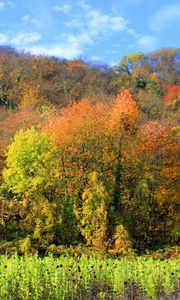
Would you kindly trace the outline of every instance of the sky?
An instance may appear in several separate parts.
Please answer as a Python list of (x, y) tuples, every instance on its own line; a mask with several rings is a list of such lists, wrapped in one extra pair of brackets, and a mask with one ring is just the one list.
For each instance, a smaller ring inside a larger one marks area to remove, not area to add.
[(131, 53), (140, 51), (144, 53), (148, 53), (155, 50), (167, 47), (180, 47), (180, 0), (92, 0), (22, 0), (11, 0), (13, 1), (0, 0), (0, 45), (11, 46), (19, 50), (24, 50), (36, 55), (40, 54), (53, 56), (70, 59), (79, 58), (113, 65), (117, 64), (122, 57)]

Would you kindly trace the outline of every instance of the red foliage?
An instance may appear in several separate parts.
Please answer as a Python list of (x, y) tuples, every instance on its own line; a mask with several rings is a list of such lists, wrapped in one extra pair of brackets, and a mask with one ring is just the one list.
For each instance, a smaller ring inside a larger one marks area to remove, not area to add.
[(173, 86), (169, 86), (166, 94), (163, 99), (164, 99), (164, 102), (175, 101), (179, 99), (180, 99), (180, 86), (176, 85), (171, 85)]

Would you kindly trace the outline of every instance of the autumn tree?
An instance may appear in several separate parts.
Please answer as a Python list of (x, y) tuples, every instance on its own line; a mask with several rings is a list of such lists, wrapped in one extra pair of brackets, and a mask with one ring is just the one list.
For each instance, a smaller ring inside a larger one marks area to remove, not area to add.
[(96, 172), (94, 172), (89, 175), (89, 181), (82, 195), (82, 207), (77, 204), (76, 211), (77, 218), (80, 220), (81, 226), (81, 232), (86, 240), (88, 245), (99, 248), (104, 249), (106, 248), (106, 244), (108, 240), (108, 209), (110, 201), (110, 197), (105, 187), (98, 176)]
[(24, 234), (31, 234), (33, 239), (36, 240), (39, 245), (43, 246), (53, 240), (54, 234), (54, 216), (57, 212), (59, 207), (55, 200), (58, 186), (58, 173), (56, 163), (58, 154), (57, 149), (51, 140), (47, 135), (38, 132), (33, 129), (25, 131), (20, 131), (15, 135), (14, 140), (8, 148), (6, 163), (6, 167), (3, 172), (4, 185), (2, 186), (4, 195), (9, 193), (9, 197), (19, 201), (25, 210), (25, 214), (21, 224)]
[(178, 144), (177, 137), (173, 135), (170, 127), (165, 123), (155, 120), (157, 121), (150, 121), (141, 126), (139, 129), (137, 137), (130, 146), (131, 154), (126, 153), (125, 158), (127, 162), (128, 179), (127, 184), (130, 178), (133, 186), (129, 185), (129, 189), (126, 190), (127, 207), (129, 207), (129, 215), (132, 215), (132, 222), (131, 226), (136, 243), (136, 246), (142, 249), (154, 245), (161, 245), (171, 240), (171, 232), (177, 222), (177, 214), (175, 213), (177, 209), (178, 191), (177, 181), (178, 175)]

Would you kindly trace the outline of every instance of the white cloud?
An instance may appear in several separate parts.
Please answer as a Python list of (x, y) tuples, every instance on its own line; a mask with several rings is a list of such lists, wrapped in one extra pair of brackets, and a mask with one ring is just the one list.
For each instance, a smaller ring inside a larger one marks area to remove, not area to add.
[(101, 61), (102, 59), (102, 57), (98, 56), (92, 56), (88, 59), (90, 59), (90, 61), (95, 62)]
[(140, 50), (149, 51), (155, 50), (156, 46), (157, 48), (158, 42), (157, 38), (149, 35), (142, 35), (144, 36), (140, 36), (137, 40), (137, 42), (139, 46), (142, 49)]
[(127, 22), (122, 16), (114, 16), (103, 14), (97, 10), (94, 9), (83, 1), (80, 1), (76, 4), (84, 10), (84, 12), (81, 16), (77, 15), (68, 22), (65, 22), (64, 25), (68, 28), (77, 29), (77, 34), (70, 34), (65, 36), (66, 43), (73, 47), (79, 48), (83, 50), (88, 45), (92, 45), (97, 42), (103, 37), (101, 36), (106, 36), (123, 31), (128, 31)]
[[(104, 36), (108, 36), (114, 33), (118, 33), (123, 32), (132, 36), (135, 40), (135, 41), (142, 49), (147, 50), (155, 44), (156, 39), (152, 37), (147, 35), (143, 36), (139, 34), (133, 29), (128, 26), (128, 21), (124, 17), (120, 16), (116, 16), (109, 14), (103, 14), (94, 8), (90, 5), (83, 1), (78, 1), (76, 5), (82, 9), (84, 13), (80, 15), (76, 15), (72, 16), (69, 22), (64, 22), (64, 25), (68, 28), (76, 29), (78, 34), (70, 34), (64, 35), (65, 40), (64, 47), (67, 48), (69, 47), (73, 49), (79, 49), (80, 55), (84, 50), (87, 45), (92, 45), (98, 42)], [(117, 51), (113, 48), (113, 55)], [(62, 41), (62, 35), (58, 40)]]
[(64, 57), (68, 59), (71, 59), (76, 58), (83, 54), (84, 48), (88, 45), (92, 45), (94, 42), (87, 32), (80, 32), (82, 33), (72, 34), (65, 34), (58, 37), (55, 37), (56, 43), (55, 43), (50, 46), (43, 45), (39, 46), (39, 45), (36, 46), (32, 45), (28, 46), (28, 51), (29, 51), (33, 54), (37, 54), (35, 55), (41, 54), (60, 57)]
[(30, 22), (37, 26), (38, 27), (42, 27), (43, 25), (41, 22), (36, 19), (30, 17), (30, 15), (25, 15), (20, 19), (25, 22)]
[(37, 26), (38, 27), (43, 27), (43, 24), (39, 21), (33, 18), (32, 17), (31, 22)]
[(74, 45), (78, 46), (85, 45), (92, 45), (94, 43), (93, 40), (87, 32), (82, 32), (82, 33), (74, 35), (73, 34), (65, 35), (64, 36), (66, 40), (67, 44), (71, 45), (69, 46)]
[(46, 46), (32, 46), (27, 49), (30, 53), (37, 55), (47, 55), (52, 56), (63, 57), (68, 59), (72, 59), (77, 57), (81, 55), (82, 53), (82, 49), (81, 49), (76, 45), (71, 46), (71, 47), (68, 45), (62, 45), (54, 44), (56, 45)]
[(9, 34), (0, 33), (0, 44), (5, 45), (5, 44), (9, 44), (16, 47), (22, 47), (30, 45), (39, 41), (40, 41), (41, 37), (37, 32), (29, 33), (21, 32), (17, 32), (19, 33), (7, 33)]
[(10, 1), (5, 1), (7, 2), (3, 1), (0, 1), (0, 9), (2, 9), (6, 7), (7, 6), (11, 7), (12, 9), (15, 5), (14, 2)]
[(135, 38), (138, 38), (140, 36), (135, 30), (131, 28), (127, 28), (127, 33)]
[(32, 44), (37, 42), (41, 40), (41, 36), (40, 34), (36, 32), (30, 33), (18, 32), (15, 36), (10, 39), (10, 43), (14, 45), (15, 46), (31, 45)]
[(87, 18), (87, 25), (86, 23), (89, 33), (90, 31), (91, 35), (96, 36), (100, 34), (102, 34), (106, 33), (108, 29), (108, 25), (110, 20), (110, 17), (107, 15), (100, 14), (98, 11), (94, 10), (89, 10), (86, 16)]
[(53, 10), (57, 12), (64, 12), (62, 13), (68, 14), (71, 10), (73, 8), (69, 5), (67, 4), (65, 4), (61, 6), (53, 6)]
[(91, 38), (107, 34), (110, 34), (114, 32), (119, 32), (124, 30), (128, 30), (127, 26), (127, 22), (124, 18), (120, 16), (116, 17), (112, 17), (112, 16), (106, 14), (102, 14), (98, 11), (89, 7), (89, 8), (81, 18), (76, 17), (68, 22), (65, 22), (64, 25), (68, 28), (75, 28), (85, 32), (86, 31)]
[(88, 4), (84, 1), (81, 0), (77, 2), (77, 5), (85, 11), (90, 11), (88, 10), (92, 9), (92, 6)]
[(0, 9), (1, 9), (5, 7), (5, 2), (0, 2)]
[(151, 28), (157, 31), (162, 31), (164, 30), (172, 24), (174, 24), (174, 22), (179, 22), (180, 24), (180, 3), (176, 3), (165, 7), (156, 12), (154, 16), (151, 18), (150, 23)]
[(8, 35), (3, 34), (5, 33), (0, 33), (0, 44), (2, 45), (7, 44), (9, 40), (7, 36)]
[(127, 21), (122, 17), (112, 17), (110, 20), (110, 27), (112, 31), (118, 31), (125, 30), (127, 26)]
[(83, 29), (84, 27), (84, 22), (79, 19), (73, 19), (67, 22), (64, 22), (64, 25), (68, 28), (79, 29)]
[(27, 21), (31, 18), (30, 17), (29, 15), (25, 15), (20, 19), (23, 21)]

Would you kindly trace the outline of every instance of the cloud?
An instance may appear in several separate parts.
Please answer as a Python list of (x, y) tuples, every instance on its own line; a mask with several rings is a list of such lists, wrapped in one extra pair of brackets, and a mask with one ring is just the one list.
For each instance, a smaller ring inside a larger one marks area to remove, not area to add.
[(88, 31), (90, 31), (92, 35), (96, 35), (95, 36), (103, 34), (108, 34), (112, 32), (118, 32), (126, 29), (127, 22), (122, 16), (114, 17), (104, 14), (99, 13), (97, 10), (92, 9), (88, 11), (86, 15), (87, 20), (87, 24)]
[(62, 13), (68, 14), (71, 10), (73, 8), (69, 5), (67, 4), (65, 4), (61, 6), (53, 6), (53, 10), (57, 12), (64, 12)]
[(112, 31), (118, 31), (125, 30), (127, 26), (127, 21), (122, 17), (112, 17), (110, 20), (110, 27)]
[(68, 34), (64, 35), (64, 37), (66, 41), (67, 44), (69, 44), (69, 46), (75, 46), (75, 45), (79, 47), (83, 45), (92, 45), (94, 42), (90, 35), (86, 32), (81, 32), (83, 33), (76, 34), (72, 35), (74, 34)]
[(148, 35), (145, 35), (138, 37), (137, 42), (139, 46), (141, 49), (141, 50), (145, 51), (149, 51), (153, 50), (157, 47), (158, 43), (158, 41), (156, 37)]
[(0, 1), (0, 9), (2, 9), (6, 7), (7, 6), (12, 8), (16, 5), (13, 3), (15, 2), (9, 1), (4, 2), (6, 1)]
[(96, 55), (89, 57), (89, 60), (93, 62), (100, 62), (102, 59), (102, 57), (98, 56), (94, 56)]
[(4, 45), (7, 44), (14, 45), (12, 46), (19, 47), (24, 47), (30, 45), (39, 41), (40, 41), (41, 37), (39, 33), (35, 32), (29, 33), (23, 32), (19, 32), (15, 34), (13, 33), (7, 33), (9, 34), (0, 33), (0, 44)]
[(87, 20), (86, 26), (88, 30), (92, 36), (98, 36), (98, 35), (106, 33), (108, 29), (109, 20), (111, 19), (108, 17), (110, 16), (101, 14), (97, 11), (95, 10), (91, 10), (86, 14)]
[(41, 40), (41, 35), (39, 33), (35, 32), (31, 33), (26, 33), (21, 32), (17, 33), (14, 37), (10, 39), (10, 43), (16, 46), (30, 45), (37, 42)]
[(33, 18), (32, 17), (31, 22), (37, 26), (38, 27), (42, 27), (43, 25), (41, 22)]
[(5, 2), (0, 2), (0, 9), (1, 9), (5, 7)]
[(20, 19), (25, 22), (30, 22), (37, 26), (38, 27), (42, 27), (43, 25), (41, 22), (36, 19), (30, 17), (30, 15), (25, 15)]
[[(127, 26), (128, 21), (123, 18), (124, 17), (118, 16), (116, 17), (105, 14), (100, 13), (98, 10), (92, 9), (89, 5), (82, 17), (77, 16), (73, 18), (69, 21), (68, 22), (64, 22), (64, 24), (67, 28), (71, 28), (73, 29), (75, 28), (88, 33), (91, 38), (110, 34), (114, 32), (119, 32), (128, 29)], [(83, 1), (83, 8), (84, 6), (85, 5)]]
[(34, 46), (28, 47), (28, 51), (32, 54), (39, 55), (46, 55), (50, 56), (63, 57), (67, 59), (69, 59), (76, 58), (82, 54), (82, 49), (81, 49), (76, 45), (75, 44), (71, 47), (70, 47), (67, 45), (61, 45), (55, 44), (50, 46)]
[(85, 11), (88, 11), (92, 9), (92, 6), (88, 4), (86, 4), (88, 3), (82, 0), (81, 0), (77, 2), (77, 6), (78, 6)]
[(25, 15), (20, 19), (23, 21), (27, 21), (31, 18), (30, 17), (29, 15)]
[(3, 34), (5, 33), (0, 33), (0, 44), (3, 45), (7, 44), (9, 40), (7, 36), (8, 35)]
[(180, 3), (176, 3), (168, 6), (166, 6), (155, 13), (155, 15), (151, 18), (150, 22), (152, 23), (150, 25), (152, 29), (158, 31), (162, 31), (169, 27), (176, 22), (180, 22)]
[[(104, 14), (93, 8), (88, 4), (83, 1), (78, 1), (77, 6), (81, 8), (84, 12), (84, 13), (80, 15), (78, 14), (71, 17), (70, 21), (64, 22), (65, 27), (76, 31), (77, 33), (68, 34), (64, 35), (65, 43), (68, 46), (73, 49), (79, 50), (79, 55), (81, 55), (86, 47), (90, 45), (93, 45), (97, 43), (101, 40), (103, 36), (107, 36), (120, 32), (129, 30), (127, 25), (128, 23), (126, 19), (121, 16), (113, 16), (110, 14)], [(62, 36), (58, 39), (62, 41)]]
[(84, 27), (84, 22), (77, 18), (76, 18), (74, 19), (73, 19), (67, 22), (64, 22), (65, 27), (69, 28), (78, 29), (83, 29)]

